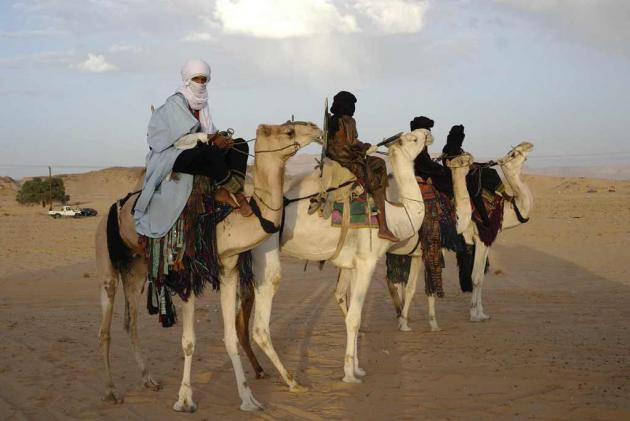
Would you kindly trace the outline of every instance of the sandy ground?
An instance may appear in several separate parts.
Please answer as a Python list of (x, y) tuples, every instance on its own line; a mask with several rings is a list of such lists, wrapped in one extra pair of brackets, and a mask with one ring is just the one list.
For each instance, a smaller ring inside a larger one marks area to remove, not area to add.
[[(530, 224), (502, 233), (491, 255), (493, 267), (484, 288), (484, 307), (493, 319), (476, 325), (467, 321), (469, 296), (459, 293), (450, 255), (446, 275), (446, 297), (438, 302), (438, 320), (443, 331), (429, 334), (424, 296), (420, 287), (412, 311), (414, 332), (398, 332), (392, 306), (383, 283), (384, 265), (379, 266), (365, 305), (360, 347), (361, 366), (369, 373), (361, 386), (341, 383), (345, 336), (344, 322), (332, 297), (336, 273), (330, 266), (320, 273), (313, 264), (303, 273), (303, 262), (285, 259), (284, 278), (276, 298), (272, 321), (272, 338), (287, 366), (311, 391), (294, 395), (284, 386), (268, 360), (256, 350), (270, 378), (254, 381), (251, 368), (245, 364), (254, 394), (268, 409), (253, 415), (240, 412), (234, 377), (222, 340), (222, 324), (217, 294), (208, 293), (199, 300), (196, 320), (197, 341), (192, 380), (198, 412), (192, 415), (173, 413), (183, 365), (180, 341), (181, 325), (165, 330), (143, 310), (140, 319), (141, 340), (153, 374), (165, 385), (160, 392), (143, 389), (122, 323), (122, 301), (119, 293), (113, 327), (112, 361), (115, 382), (126, 397), (122, 406), (103, 402), (102, 363), (98, 349), (97, 332), (100, 315), (98, 287), (93, 260), (93, 233), (99, 218), (52, 220), (42, 208), (15, 205), (10, 186), (0, 186), (0, 419), (9, 419), (291, 419), (630, 419), (630, 201), (630, 182), (529, 176), (537, 206)], [(135, 173), (120, 168), (66, 179), (71, 198), (104, 214), (112, 200), (133, 188)]]

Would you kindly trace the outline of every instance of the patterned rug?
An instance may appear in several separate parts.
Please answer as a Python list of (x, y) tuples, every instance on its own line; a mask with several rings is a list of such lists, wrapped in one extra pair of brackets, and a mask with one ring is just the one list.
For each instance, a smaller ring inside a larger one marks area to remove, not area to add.
[[(371, 223), (369, 222), (367, 214), (367, 209), (365, 196), (363, 195), (350, 200), (350, 219), (349, 228), (361, 228), (378, 227), (378, 223), (376, 215), (377, 214), (377, 210), (371, 200)], [(331, 217), (331, 225), (334, 227), (342, 227), (344, 207), (344, 202), (334, 202)]]
[[(145, 255), (148, 266), (148, 286), (147, 308), (150, 314), (158, 314), (163, 327), (169, 327), (176, 323), (176, 312), (170, 296), (177, 294), (185, 302), (193, 292), (198, 297), (209, 283), (214, 290), (218, 290), (220, 285), (221, 264), (218, 256), (216, 240), (216, 226), (233, 211), (232, 206), (214, 201), (214, 186), (209, 178), (197, 175), (194, 179), (192, 192), (182, 213), (169, 232), (162, 238), (146, 239)], [(241, 285), (253, 282), (253, 274), (251, 266), (251, 252), (246, 252), (239, 255), (238, 266)], [(250, 288), (240, 288), (245, 292)]]
[(490, 247), (495, 240), (502, 227), (504, 200), (503, 196), (495, 192), (484, 189), (482, 191), (482, 197), (488, 216), (488, 225), (484, 225), (483, 220), (478, 210), (475, 208), (473, 202), (473, 213), (472, 218), (476, 225), (479, 233), (480, 238), (485, 245)]

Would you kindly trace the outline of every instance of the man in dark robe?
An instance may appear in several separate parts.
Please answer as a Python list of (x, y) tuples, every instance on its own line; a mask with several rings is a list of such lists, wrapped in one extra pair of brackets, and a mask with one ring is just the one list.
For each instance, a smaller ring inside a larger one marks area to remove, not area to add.
[[(414, 165), (415, 174), (425, 179), (431, 179), (432, 184), (436, 187), (437, 190), (446, 194), (450, 197), (453, 197), (453, 192), (451, 174), (450, 170), (432, 159), (428, 152), (428, 147), (425, 147), (415, 160)], [(410, 130), (423, 129), (431, 130), (434, 125), (434, 121), (424, 116), (416, 117), (410, 122)]]
[[(487, 211), (483, 202), (482, 193), (482, 187), (490, 191), (495, 191), (499, 189), (502, 183), (500, 177), (495, 169), (484, 166), (484, 163), (474, 163), (471, 167), (470, 171), (466, 178), (467, 188), (472, 201), (478, 211), (485, 226), (489, 224)], [(447, 142), (443, 149), (443, 162), (465, 153), (462, 146), (465, 136), (463, 125), (454, 125), (451, 129), (447, 137)]]
[(367, 155), (376, 150), (373, 145), (359, 141), (356, 123), (353, 117), (355, 110), (356, 97), (351, 93), (343, 90), (335, 95), (330, 111), (331, 115), (328, 124), (328, 137), (327, 156), (352, 172), (372, 196), (378, 209), (377, 217), (379, 226), (378, 237), (398, 243), (399, 239), (387, 228), (385, 210), (385, 202), (387, 182), (387, 171), (385, 161), (380, 158)]

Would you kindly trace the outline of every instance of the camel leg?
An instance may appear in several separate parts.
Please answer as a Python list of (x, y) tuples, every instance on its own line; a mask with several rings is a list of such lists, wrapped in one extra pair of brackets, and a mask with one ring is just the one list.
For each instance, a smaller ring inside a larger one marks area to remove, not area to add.
[(362, 377), (366, 375), (366, 371), (359, 367), (358, 350), (358, 334), (355, 338), (354, 345), (355, 349), (354, 350), (355, 359), (354, 357), (354, 372), (356, 376)]
[(240, 308), (236, 318), (236, 326), (239, 342), (246, 354), (256, 374), (256, 379), (261, 379), (265, 377), (265, 373), (263, 369), (260, 365), (253, 351), (250, 340), (249, 327), (250, 319), (253, 308), (255, 296), (252, 287), (251, 291), (248, 291), (245, 298), (241, 298), (240, 302), (241, 302)]
[(182, 347), (184, 354), (184, 370), (181, 385), (179, 391), (178, 401), (173, 406), (173, 410), (181, 412), (195, 412), (197, 407), (192, 398), (192, 389), (190, 380), (191, 376), (191, 368), (195, 345), (194, 315), (195, 307), (195, 295), (191, 294), (187, 301), (183, 303), (182, 310), (182, 323), (183, 327), (182, 342)]
[(105, 386), (106, 390), (103, 400), (118, 403), (122, 403), (123, 399), (117, 391), (112, 378), (110, 360), (110, 346), (111, 338), (110, 334), (113, 311), (113, 306), (119, 278), (119, 274), (114, 268), (111, 263), (107, 247), (106, 224), (106, 217), (100, 223), (97, 229), (96, 240), (96, 254), (97, 274), (100, 281), (100, 289), (102, 317), (99, 332), (99, 345), (104, 363), (105, 369)]
[(238, 349), (238, 339), (236, 331), (236, 311), (237, 301), (236, 292), (237, 274), (233, 264), (231, 270), (228, 264), (224, 263), (225, 271), (220, 288), (221, 304), (224, 326), (224, 341), (228, 355), (231, 360), (235, 374), (238, 392), (241, 399), (240, 409), (244, 411), (264, 410), (264, 406), (255, 399), (247, 382)]
[(354, 368), (359, 366), (355, 361), (358, 357), (357, 349), (358, 347), (356, 343), (361, 322), (361, 315), (362, 309), (376, 261), (366, 260), (357, 263), (353, 272), (354, 276), (351, 282), (351, 298), (346, 321), (347, 338), (346, 353), (344, 363), (344, 372), (345, 376), (342, 380), (347, 383), (360, 383), (363, 381), (358, 378)]
[(270, 334), (270, 319), (274, 295), (281, 278), (279, 254), (279, 249), (270, 246), (271, 243), (266, 243), (253, 251), (253, 255), (254, 273), (256, 274), (257, 284), (255, 288), (256, 304), (254, 308), (254, 329), (253, 336), (254, 340), (267, 356), (278, 371), (280, 375), (292, 392), (303, 392), (309, 390), (301, 385), (295, 380), (294, 376), (289, 373), (281, 361), (273, 345)]
[(113, 267), (111, 272), (104, 276), (103, 274), (101, 292), (101, 302), (102, 318), (99, 333), (99, 343), (105, 367), (105, 381), (106, 391), (103, 400), (115, 403), (123, 403), (123, 398), (117, 391), (112, 378), (110, 360), (110, 344), (111, 340), (110, 333), (114, 300), (116, 292), (118, 279), (117, 273), (113, 273)]
[(349, 280), (351, 277), (351, 270), (349, 269), (340, 268), (336, 286), (335, 295), (336, 300), (345, 318), (347, 315), (348, 308), (347, 304), (348, 294)]
[(470, 321), (475, 322), (484, 321), (490, 318), (483, 311), (481, 296), (482, 287), (485, 275), (485, 266), (487, 259), (489, 248), (481, 241), (476, 236), (475, 241), (475, 251), (473, 271), (472, 275), (473, 285), (473, 289), (470, 313)]
[(441, 330), (438, 325), (436, 318), (435, 309), (435, 298), (436, 298), (434, 294), (432, 294), (427, 297), (428, 303), (428, 311), (429, 321), (431, 332), (436, 332), (441, 331)]
[(399, 319), (401, 315), (402, 311), (402, 304), (400, 286), (401, 285), (393, 283), (390, 279), (386, 277), (386, 281), (388, 288), (389, 293), (391, 297), (395, 308), (396, 314), (396, 318)]
[(409, 277), (404, 290), (403, 308), (400, 316), (398, 320), (399, 324), (399, 331), (409, 331), (413, 330), (408, 326), (408, 316), (411, 303), (416, 291), (417, 281), (420, 271), (423, 266), (421, 264), (421, 258), (418, 256), (412, 256), (410, 267)]
[(157, 391), (161, 389), (161, 385), (153, 379), (145, 363), (139, 341), (137, 324), (138, 306), (139, 301), (142, 292), (142, 288), (146, 278), (146, 264), (143, 258), (136, 258), (130, 272), (122, 277), (123, 288), (126, 304), (125, 327), (130, 336), (132, 348), (138, 366), (142, 374), (144, 387)]

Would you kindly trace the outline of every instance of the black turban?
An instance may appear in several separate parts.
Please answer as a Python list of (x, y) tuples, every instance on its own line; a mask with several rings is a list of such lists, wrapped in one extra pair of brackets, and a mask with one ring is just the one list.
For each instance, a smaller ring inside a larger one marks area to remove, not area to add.
[(416, 117), (411, 121), (410, 122), (410, 130), (412, 131), (418, 129), (426, 129), (430, 131), (433, 127), (435, 122), (431, 119), (424, 116), (420, 116), (422, 117)]
[(333, 103), (330, 109), (331, 113), (336, 116), (340, 116), (344, 115), (353, 116), (355, 111), (355, 104), (357, 101), (356, 97), (351, 93), (347, 91), (341, 91), (335, 95), (333, 99)]
[(464, 129), (464, 125), (455, 125), (451, 128), (447, 138), (447, 142), (442, 152), (449, 156), (453, 156), (458, 155), (462, 153), (462, 146), (465, 136)]

